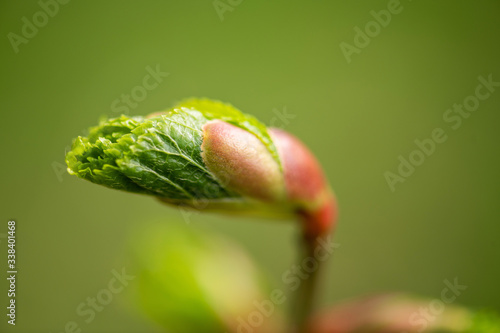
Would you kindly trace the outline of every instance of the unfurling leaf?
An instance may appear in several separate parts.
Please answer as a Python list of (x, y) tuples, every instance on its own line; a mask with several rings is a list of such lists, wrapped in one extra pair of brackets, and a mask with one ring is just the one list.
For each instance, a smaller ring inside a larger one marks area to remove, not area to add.
[(243, 113), (230, 105), (206, 99), (189, 99), (166, 111), (154, 113), (146, 117), (121, 117), (104, 121), (90, 130), (88, 137), (78, 137), (66, 157), (69, 173), (110, 188), (155, 196), (166, 204), (182, 205), (199, 209), (283, 218), (299, 215), (306, 219), (306, 231), (312, 235), (322, 234), (332, 226), (336, 215), (336, 207), (332, 193), (315, 158), (301, 142), (286, 132), (276, 129), (269, 129), (252, 116)]

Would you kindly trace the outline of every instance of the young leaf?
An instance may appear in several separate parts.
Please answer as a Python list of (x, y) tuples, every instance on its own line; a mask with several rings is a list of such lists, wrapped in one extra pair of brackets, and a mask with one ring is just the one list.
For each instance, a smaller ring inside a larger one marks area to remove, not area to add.
[(88, 137), (78, 137), (66, 157), (69, 173), (98, 184), (115, 189), (154, 196), (167, 204), (182, 205), (199, 209), (282, 218), (287, 218), (298, 215), (305, 221), (304, 228), (306, 234), (311, 237), (326, 233), (333, 225), (336, 215), (336, 208), (333, 195), (318, 163), (310, 152), (298, 139), (283, 131), (275, 129), (268, 129), (254, 117), (243, 113), (231, 105), (205, 99), (189, 99), (166, 111), (154, 113), (146, 117), (120, 117), (103, 121), (97, 127), (91, 128)]

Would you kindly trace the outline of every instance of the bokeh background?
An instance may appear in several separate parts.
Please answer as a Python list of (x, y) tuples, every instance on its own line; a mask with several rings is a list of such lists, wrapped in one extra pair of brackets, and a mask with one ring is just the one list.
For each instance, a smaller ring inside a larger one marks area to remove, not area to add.
[[(59, 11), (15, 52), (8, 33), (22, 34), (23, 17), (31, 18), (42, 9), (37, 1), (0, 2), (1, 62), (0, 66), (1, 146), (0, 238), (5, 235), (9, 218), (18, 221), (18, 314), (16, 328), (9, 327), (2, 313), (1, 332), (63, 332), (67, 321), (77, 320), (84, 332), (161, 332), (161, 328), (139, 313), (124, 294), (120, 294), (87, 326), (75, 313), (76, 307), (108, 284), (113, 270), (128, 266), (126, 250), (130, 229), (151, 220), (182, 221), (181, 211), (163, 206), (151, 198), (106, 189), (68, 175), (64, 169), (64, 155), (72, 140), (103, 116), (118, 116), (111, 103), (141, 84), (149, 66), (170, 74), (128, 113), (144, 116), (190, 96), (207, 97), (229, 102), (269, 124), (279, 125), (301, 138), (320, 159), (339, 199), (341, 214), (334, 241), (342, 245), (329, 263), (321, 305), (347, 298), (384, 291), (400, 290), (439, 299), (444, 279), (457, 279), (469, 287), (457, 300), (462, 305), (499, 310), (500, 253), (498, 240), (500, 231), (499, 154), (500, 87), (455, 131), (442, 119), (445, 111), (474, 93), (480, 75), (500, 82), (499, 1), (401, 1), (402, 10), (348, 62), (339, 45), (343, 42), (354, 45), (355, 27), (364, 28), (373, 18), (369, 11), (387, 9), (388, 1), (241, 1), (225, 12), (219, 15), (212, 1), (72, 1), (59, 7)], [(204, 228), (228, 235), (249, 251), (278, 286), (281, 275), (294, 261), (297, 230), (292, 223), (276, 223), (254, 219), (195, 214), (185, 221), (194, 228)], [(413, 140), (428, 138), (437, 126), (449, 136), (393, 193), (384, 178), (385, 171), (397, 172), (399, 155), (406, 157), (417, 148)], [(7, 284), (1, 279), (1, 307), (7, 306)], [(2, 267), (5, 272), (6, 238), (1, 238)]]

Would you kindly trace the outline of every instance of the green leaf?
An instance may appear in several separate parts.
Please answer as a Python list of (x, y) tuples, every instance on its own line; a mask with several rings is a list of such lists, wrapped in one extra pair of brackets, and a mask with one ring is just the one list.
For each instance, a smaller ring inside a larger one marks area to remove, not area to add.
[(123, 173), (136, 184), (158, 196), (173, 199), (212, 199), (233, 197), (237, 195), (227, 190), (220, 184), (216, 180), (206, 167), (201, 156), (202, 131), (201, 126), (208, 120), (199, 112), (194, 110), (180, 109), (174, 109), (166, 114), (147, 119), (138, 126), (128, 135), (123, 136), (119, 140), (124, 156), (116, 161)]
[(68, 173), (101, 185), (120, 190), (138, 193), (148, 193), (148, 191), (142, 188), (127, 177), (120, 169), (115, 160), (122, 156), (122, 147), (116, 142), (119, 138), (130, 133), (132, 129), (136, 128), (142, 119), (138, 117), (132, 118), (121, 116), (120, 118), (112, 119), (108, 121), (102, 121), (99, 126), (90, 129), (90, 133), (88, 137), (79, 137), (74, 141), (72, 149), (66, 156), (66, 162), (68, 166)]
[(201, 127), (207, 120), (199, 111), (184, 109), (173, 109), (167, 113), (146, 119), (141, 117), (130, 118), (123, 116), (103, 122), (98, 126), (91, 129), (88, 138), (77, 137), (66, 159), (70, 173), (95, 183), (116, 189), (168, 198), (173, 200), (188, 199), (200, 199), (229, 198), (237, 196), (219, 184), (207, 169), (201, 157), (202, 132)]
[[(282, 176), (282, 167), (274, 144), (265, 126), (253, 117), (242, 113), (231, 105), (204, 99), (189, 99), (168, 110), (154, 113), (146, 117), (128, 117), (124, 115), (117, 118), (100, 121), (99, 125), (90, 129), (88, 136), (75, 138), (71, 151), (65, 156), (69, 173), (89, 181), (114, 189), (154, 196), (166, 204), (181, 205), (202, 210), (275, 218), (291, 218), (295, 212), (293, 204), (281, 200), (278, 204), (271, 200), (266, 200), (246, 194), (244, 190), (236, 186), (232, 187), (228, 177), (222, 177), (207, 167), (201, 149), (204, 137), (203, 126), (211, 120), (219, 120), (241, 128), (257, 138), (263, 144), (262, 154), (269, 153), (270, 159), (278, 162), (274, 165), (278, 170), (277, 177)], [(261, 159), (257, 156), (255, 163), (266, 160), (265, 156)], [(264, 170), (267, 166), (260, 165)]]
[(145, 312), (165, 328), (175, 332), (183, 333), (194, 332), (224, 332), (224, 327), (222, 322), (204, 294), (195, 271), (197, 264), (200, 260), (202, 253), (206, 253), (207, 249), (203, 239), (198, 235), (181, 228), (171, 223), (167, 224), (163, 223), (134, 232), (132, 248), (132, 261), (138, 274), (137, 288), (135, 297)]
[[(245, 251), (224, 237), (206, 231), (202, 231), (175, 220), (168, 223), (161, 221), (154, 223), (143, 222), (137, 231), (132, 231), (130, 258), (137, 278), (131, 291), (137, 304), (141, 306), (149, 316), (160, 324), (169, 332), (183, 333), (200, 332), (215, 333), (241, 331), (236, 329), (239, 324), (239, 318), (246, 318), (255, 308), (255, 303), (269, 298), (270, 292), (262, 273)], [(260, 326), (255, 328), (255, 332), (282, 332), (281, 327), (282, 320), (280, 308), (276, 308), (271, 317), (266, 319)]]
[(159, 113), (150, 118), (122, 116), (118, 118), (102, 121), (98, 126), (91, 128), (88, 137), (79, 137), (74, 141), (72, 149), (66, 157), (69, 173), (98, 184), (120, 190), (157, 196), (174, 202), (179, 200), (220, 199), (236, 198), (240, 196), (219, 183), (206, 167), (201, 156), (201, 146), (203, 138), (202, 126), (208, 121), (214, 119), (222, 120), (249, 131), (262, 141), (273, 157), (279, 163), (277, 152), (265, 126), (251, 116), (244, 114), (229, 104), (207, 100), (190, 99), (165, 112)]

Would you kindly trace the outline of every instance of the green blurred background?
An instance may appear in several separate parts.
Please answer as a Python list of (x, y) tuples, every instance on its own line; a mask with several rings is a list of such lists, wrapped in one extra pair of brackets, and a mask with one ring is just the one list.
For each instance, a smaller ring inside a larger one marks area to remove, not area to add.
[[(174, 102), (190, 96), (207, 97), (229, 102), (269, 124), (280, 125), (302, 139), (319, 158), (338, 196), (341, 214), (335, 239), (341, 245), (329, 266), (321, 304), (370, 293), (401, 290), (439, 299), (444, 279), (457, 279), (468, 287), (457, 302), (472, 307), (487, 307), (499, 310), (500, 253), (498, 246), (500, 219), (498, 163), (500, 87), (455, 131), (442, 119), (444, 111), (474, 93), (479, 75), (500, 81), (499, 1), (401, 1), (402, 10), (348, 64), (339, 46), (342, 41), (353, 45), (356, 25), (361, 28), (374, 19), (369, 11), (386, 9), (389, 1), (243, 1), (219, 16), (211, 1), (72, 1), (59, 7), (59, 12), (15, 53), (7, 35), (12, 32), (21, 36), (24, 16), (30, 20), (41, 8), (37, 1), (1, 2), (0, 9), (2, 61), (0, 66), (2, 122), (1, 141), (1, 232), (5, 236), (9, 218), (18, 222), (18, 314), (16, 328), (8, 327), (3, 313), (0, 332), (63, 332), (66, 322), (76, 320), (84, 332), (160, 332), (161, 328), (140, 314), (121, 293), (88, 325), (75, 314), (77, 306), (106, 286), (114, 270), (129, 266), (126, 245), (130, 228), (162, 217), (166, 223), (184, 219), (179, 210), (162, 206), (153, 199), (106, 189), (68, 175), (64, 170), (64, 154), (72, 139), (103, 116), (118, 116), (111, 104), (141, 84), (149, 66), (170, 74), (128, 113), (142, 115), (171, 106)], [(274, 279), (276, 286), (282, 284), (280, 276), (293, 262), (297, 231), (292, 223), (271, 223), (254, 219), (195, 214), (189, 217), (189, 226), (220, 231), (241, 243)], [(413, 140), (428, 138), (435, 127), (443, 128), (449, 138), (392, 193), (384, 177), (385, 171), (397, 172), (399, 154), (407, 157), (416, 147)], [(1, 279), (1, 307), (7, 306), (7, 284)], [(5, 238), (0, 238), (2, 251), (6, 251)], [(2, 272), (7, 256), (2, 254)]]

